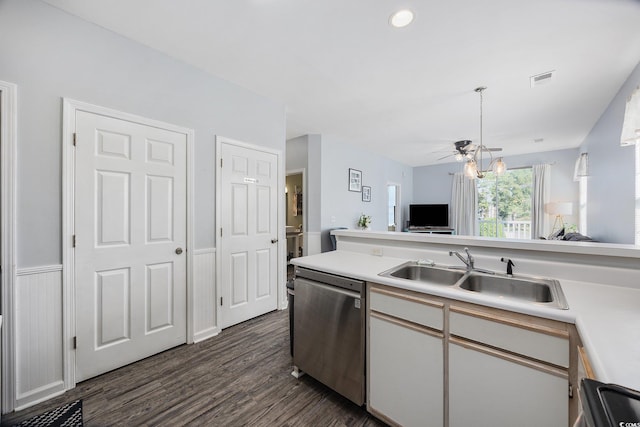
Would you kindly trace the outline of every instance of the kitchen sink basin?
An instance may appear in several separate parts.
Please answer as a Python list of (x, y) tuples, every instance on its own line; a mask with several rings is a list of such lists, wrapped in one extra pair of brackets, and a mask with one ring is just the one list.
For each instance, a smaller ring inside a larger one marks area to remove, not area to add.
[(381, 276), (404, 279), (415, 281), (426, 282), (432, 284), (450, 286), (458, 282), (465, 274), (463, 271), (454, 270), (426, 265), (422, 265), (414, 262), (410, 262), (394, 268), (380, 274)]
[(398, 266), (379, 274), (381, 276), (434, 285), (449, 286), (456, 291), (465, 292), (472, 292), (495, 298), (501, 298), (559, 309), (569, 309), (559, 282), (554, 279), (539, 277), (523, 276), (510, 276), (502, 274), (491, 274), (477, 270), (467, 271), (427, 264), (411, 261)]
[(556, 280), (541, 278), (528, 278), (501, 276), (473, 273), (465, 278), (458, 286), (460, 289), (503, 298), (547, 305), (562, 309), (569, 309), (559, 284)]

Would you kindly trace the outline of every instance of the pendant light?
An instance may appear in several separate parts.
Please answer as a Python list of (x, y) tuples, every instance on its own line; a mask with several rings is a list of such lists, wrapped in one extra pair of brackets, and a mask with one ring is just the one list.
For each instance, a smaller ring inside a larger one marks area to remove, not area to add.
[[(483, 143), (483, 92), (488, 88), (486, 87), (482, 86), (475, 89), (475, 92), (479, 93), (480, 97), (480, 142), (475, 151), (473, 157), (466, 162), (464, 169), (464, 173), (468, 178), (473, 179), (477, 178), (481, 179), (485, 177), (487, 172), (491, 171), (498, 176), (502, 175), (506, 171), (507, 167), (502, 157), (494, 159), (491, 152), (495, 150), (487, 148)], [(486, 153), (489, 155), (489, 164), (486, 170), (482, 169), (483, 163), (483, 154)]]

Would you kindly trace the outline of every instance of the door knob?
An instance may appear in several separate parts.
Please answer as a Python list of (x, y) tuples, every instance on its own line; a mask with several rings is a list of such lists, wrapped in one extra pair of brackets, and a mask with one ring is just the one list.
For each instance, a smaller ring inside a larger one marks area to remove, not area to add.
[(272, 240), (271, 238), (271, 243), (274, 244), (278, 242), (278, 239), (277, 238), (273, 238)]
[(182, 254), (183, 250), (182, 248), (178, 247), (175, 251), (175, 253), (179, 255)]

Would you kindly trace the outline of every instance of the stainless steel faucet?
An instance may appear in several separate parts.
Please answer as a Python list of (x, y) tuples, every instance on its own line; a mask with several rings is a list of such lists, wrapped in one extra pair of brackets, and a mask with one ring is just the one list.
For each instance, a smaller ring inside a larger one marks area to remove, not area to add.
[(458, 257), (466, 266), (467, 271), (471, 271), (474, 270), (474, 263), (475, 261), (473, 257), (470, 253), (468, 248), (466, 246), (464, 249), (465, 253), (466, 251), (467, 259), (464, 258), (459, 252), (455, 251), (449, 251), (449, 256), (453, 256), (454, 255)]
[(466, 267), (466, 271), (470, 272), (472, 271), (484, 273), (489, 274), (495, 274), (495, 272), (488, 270), (475, 268), (474, 264), (475, 260), (473, 256), (470, 254), (469, 249), (465, 246), (464, 250), (467, 256), (466, 259), (457, 251), (449, 251), (449, 256), (456, 256), (464, 263)]

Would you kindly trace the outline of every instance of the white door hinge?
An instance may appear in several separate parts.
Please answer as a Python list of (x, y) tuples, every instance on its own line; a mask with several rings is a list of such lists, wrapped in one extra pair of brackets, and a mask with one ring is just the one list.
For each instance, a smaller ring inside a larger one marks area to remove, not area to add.
[(72, 238), (72, 247), (75, 248), (76, 246), (76, 235), (73, 235)]

